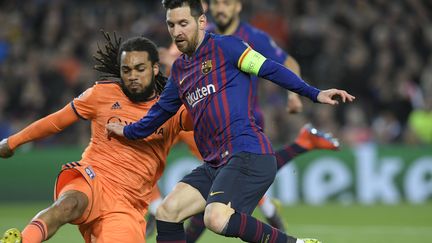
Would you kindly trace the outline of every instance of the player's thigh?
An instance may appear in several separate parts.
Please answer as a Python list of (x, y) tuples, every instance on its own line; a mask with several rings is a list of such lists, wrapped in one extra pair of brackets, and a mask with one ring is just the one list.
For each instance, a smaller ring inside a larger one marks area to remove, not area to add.
[(216, 202), (226, 204), (231, 203), (231, 207), (240, 212), (251, 214), (260, 200), (274, 180), (276, 173), (276, 161), (273, 155), (268, 155), (256, 154), (244, 152), (239, 153), (234, 155), (224, 167), (219, 170), (211, 188), (207, 201), (207, 205)]
[(99, 243), (126, 242), (131, 243), (141, 243), (145, 242), (145, 227), (146, 225), (143, 217), (136, 212), (131, 211), (130, 213), (126, 212), (120, 210), (120, 212), (115, 212), (105, 215), (91, 225), (87, 226), (86, 225), (80, 226), (80, 230), (84, 237), (86, 242)]
[(81, 212), (79, 217), (70, 223), (79, 224), (90, 221), (97, 217), (98, 213), (97, 206), (94, 206), (99, 202), (96, 192), (99, 185), (95, 180), (85, 177), (88, 175), (83, 171), (83, 168), (76, 167), (76, 168), (65, 169), (60, 172), (57, 179), (55, 189), (55, 193), (54, 197), (57, 202), (60, 203), (67, 197), (73, 197), (79, 199), (78, 206)]
[(203, 212), (206, 204), (206, 201), (198, 190), (190, 185), (183, 182), (179, 182), (172, 191), (166, 196), (161, 205), (157, 210), (156, 218), (160, 220), (169, 221), (179, 222), (193, 215)]

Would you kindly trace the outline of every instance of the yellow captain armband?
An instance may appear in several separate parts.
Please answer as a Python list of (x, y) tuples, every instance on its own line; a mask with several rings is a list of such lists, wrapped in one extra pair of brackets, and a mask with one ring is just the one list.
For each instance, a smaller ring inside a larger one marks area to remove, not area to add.
[(243, 71), (250, 74), (257, 75), (262, 65), (266, 59), (264, 56), (254, 50), (250, 47), (248, 47), (243, 53), (240, 57), (238, 63), (238, 68)]

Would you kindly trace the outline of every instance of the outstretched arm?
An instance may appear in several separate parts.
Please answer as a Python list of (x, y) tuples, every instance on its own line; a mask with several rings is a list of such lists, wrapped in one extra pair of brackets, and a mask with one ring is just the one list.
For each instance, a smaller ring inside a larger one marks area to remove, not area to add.
[[(349, 94), (344, 90), (332, 89), (321, 91), (311, 86), (306, 83), (299, 77), (294, 73), (288, 69), (281, 65), (269, 59), (263, 61), (261, 66), (257, 74), (259, 76), (272, 81), (277, 84), (285, 88), (307, 97), (316, 102), (327, 104), (334, 105), (338, 104), (337, 100), (334, 100), (335, 97), (339, 96), (343, 102), (349, 101), (353, 101), (355, 97)], [(257, 55), (261, 55), (258, 52)]]
[[(298, 76), (301, 77), (300, 73), (300, 67), (296, 59), (292, 56), (287, 53), (274, 42), (274, 41), (267, 33), (259, 31), (254, 31), (249, 40), (253, 45), (255, 50), (260, 53), (267, 58), (271, 59), (281, 64), (282, 64), (293, 72)], [(302, 111), (303, 105), (299, 95), (291, 91), (287, 91), (287, 103), (286, 110), (290, 113), (298, 113)]]
[(264, 56), (254, 50), (250, 47), (247, 47), (239, 58), (238, 67), (243, 71), (263, 78), (272, 81), (280, 86), (297, 93), (303, 96), (307, 97), (313, 101), (333, 105), (337, 104), (337, 101), (332, 99), (336, 96), (340, 96), (343, 102), (349, 101), (353, 101), (355, 97), (342, 90), (333, 89), (324, 91), (318, 89), (305, 83), (302, 79), (293, 72), (280, 64), (270, 59), (265, 58)]
[(341, 101), (353, 101), (355, 97), (342, 90), (326, 90), (326, 92), (321, 91), (318, 89), (305, 83), (302, 79), (293, 72), (282, 65), (270, 59), (268, 59), (237, 38), (230, 36), (226, 36), (222, 38), (221, 43), (230, 59), (241, 71), (258, 76), (271, 81), (286, 89), (290, 90), (308, 98), (315, 102), (319, 102), (333, 105), (338, 103), (332, 99), (336, 96), (341, 96)]
[(106, 125), (106, 128), (109, 136), (115, 135), (125, 137), (132, 140), (144, 138), (148, 136), (153, 133), (156, 129), (162, 125), (171, 117), (176, 114), (182, 103), (178, 95), (177, 87), (175, 86), (174, 82), (170, 79), (164, 89), (158, 102), (152, 106), (147, 115), (140, 120), (136, 122), (126, 126), (116, 123), (110, 123)]
[(19, 146), (25, 143), (46, 137), (53, 134), (57, 133), (61, 131), (75, 122), (79, 120), (78, 116), (74, 111), (70, 103), (62, 109), (35, 122), (31, 124), (19, 132), (0, 142), (0, 157), (7, 158), (13, 155), (13, 151)]

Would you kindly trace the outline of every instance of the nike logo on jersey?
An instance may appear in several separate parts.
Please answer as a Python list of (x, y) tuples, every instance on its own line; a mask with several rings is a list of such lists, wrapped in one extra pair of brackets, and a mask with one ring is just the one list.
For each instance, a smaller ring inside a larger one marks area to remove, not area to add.
[(210, 192), (210, 194), (208, 195), (213, 196), (219, 194), (221, 194), (225, 192), (223, 191), (217, 191), (215, 192)]
[(184, 77), (184, 78), (180, 80), (179, 84), (181, 85), (185, 79), (187, 77)]
[(210, 84), (204, 87), (200, 87), (196, 88), (197, 89), (192, 92), (190, 92), (186, 93), (186, 98), (187, 102), (192, 108), (196, 106), (197, 104), (209, 95), (216, 92), (216, 89), (214, 85), (212, 84)]
[(191, 75), (189, 74), (190, 75), (186, 75), (179, 81), (179, 85), (180, 85)]
[(122, 108), (119, 102), (115, 102), (111, 107), (111, 110), (121, 109)]

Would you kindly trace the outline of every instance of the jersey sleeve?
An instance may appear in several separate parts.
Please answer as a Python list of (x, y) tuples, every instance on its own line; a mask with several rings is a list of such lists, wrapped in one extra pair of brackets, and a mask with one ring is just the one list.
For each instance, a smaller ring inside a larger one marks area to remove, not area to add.
[(178, 91), (177, 87), (172, 79), (170, 78), (167, 83), (162, 93), (158, 102), (152, 106), (147, 115), (138, 121), (129, 125), (125, 126), (123, 131), (126, 138), (133, 140), (147, 137), (163, 124), (170, 118), (176, 114), (182, 104), (182, 102), (178, 95)]
[(96, 116), (97, 98), (97, 93), (95, 87), (97, 86), (93, 86), (85, 91), (71, 102), (71, 105), (74, 111), (80, 118), (85, 120), (94, 118)]
[(79, 119), (75, 112), (73, 111), (71, 106), (67, 105), (64, 108), (37, 121), (34, 122), (16, 134), (9, 137), (8, 143), (11, 149), (14, 149), (22, 144), (38, 139), (43, 138), (61, 131), (65, 128), (78, 121)]
[(271, 59), (279, 63), (284, 64), (289, 55), (278, 46), (270, 36), (262, 32), (258, 31), (254, 33), (253, 38), (253, 49), (260, 53), (267, 58)]
[(173, 136), (177, 136), (181, 131), (190, 131), (191, 126), (188, 113), (184, 105), (182, 105), (175, 115), (170, 119), (170, 123), (169, 126)]
[(237, 64), (239, 60), (245, 51), (249, 48), (250, 48), (249, 44), (248, 44), (237, 37), (233, 36), (219, 36), (218, 42), (221, 47), (224, 53), (228, 58), (231, 63), (237, 66)]
[(179, 96), (178, 89), (175, 83), (175, 82), (171, 76), (168, 80), (166, 85), (162, 93), (158, 102), (157, 102), (164, 110), (172, 113), (176, 113), (182, 104), (182, 102)]
[(316, 88), (309, 85), (294, 73), (281, 64), (276, 62), (271, 59), (268, 59), (260, 53), (256, 51), (239, 39), (234, 37), (222, 37), (220, 42), (223, 49), (233, 63), (239, 69), (244, 72), (269, 80), (284, 88), (292, 91), (309, 98), (313, 101), (317, 103), (317, 97), (320, 91)]
[(228, 57), (232, 64), (242, 71), (257, 76), (260, 68), (266, 59), (267, 58), (253, 49), (246, 43), (240, 39), (236, 37), (232, 36), (220, 36), (220, 44), (224, 52)]

